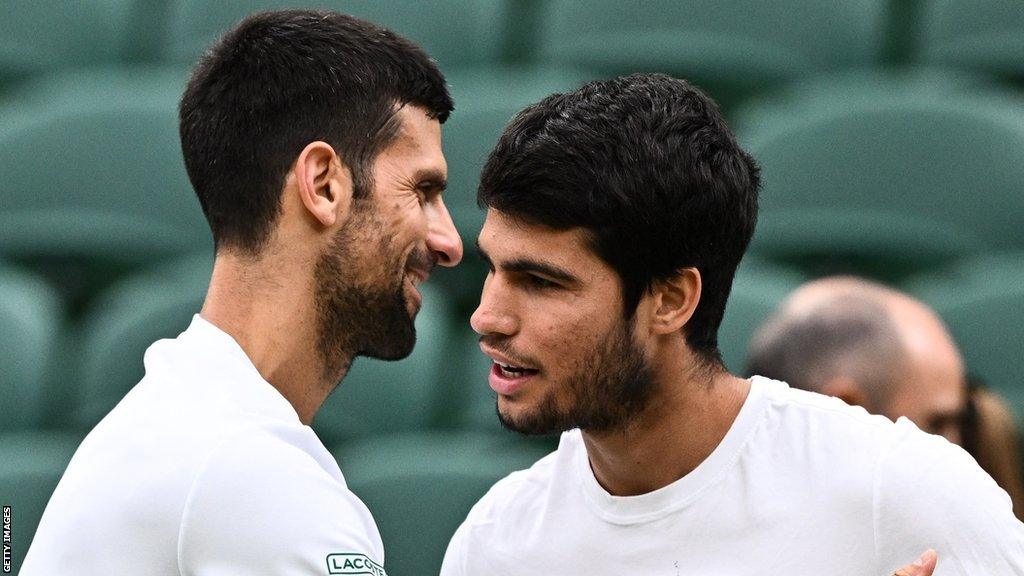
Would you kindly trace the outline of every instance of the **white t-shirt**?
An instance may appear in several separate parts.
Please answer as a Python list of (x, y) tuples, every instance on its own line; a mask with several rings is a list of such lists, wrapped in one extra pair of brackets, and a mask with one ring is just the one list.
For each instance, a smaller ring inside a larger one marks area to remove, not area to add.
[(309, 427), (302, 424), (290, 403), (263, 379), (243, 351), (231, 337), (196, 314), (189, 328), (176, 339), (156, 341), (145, 353), (146, 376), (83, 441), (48, 504), (22, 568), (22, 576), (81, 575), (165, 575), (169, 576), (383, 574), (383, 549), (378, 530), (367, 508), (348, 488), (336, 462)]
[(515, 472), (498, 483), (476, 504), (449, 544), (441, 576), (571, 575), (590, 576), (633, 574), (674, 576), (843, 574), (853, 576), (887, 576), (931, 547), (940, 553), (935, 575), (1024, 575), (1024, 526), (1013, 517), (1009, 498), (966, 452), (941, 438), (923, 433), (905, 418), (895, 423), (835, 399), (790, 388), (785, 384), (755, 376), (748, 397), (732, 427), (712, 454), (688, 475), (654, 492), (632, 497), (610, 496), (595, 480), (579, 430), (564, 433), (558, 449), (527, 470)]

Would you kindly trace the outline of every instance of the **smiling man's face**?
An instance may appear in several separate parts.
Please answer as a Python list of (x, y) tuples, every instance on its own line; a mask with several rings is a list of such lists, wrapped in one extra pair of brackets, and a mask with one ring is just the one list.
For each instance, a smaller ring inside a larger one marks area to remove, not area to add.
[(448, 171), (441, 147), (441, 125), (421, 107), (408, 104), (396, 113), (401, 127), (394, 141), (382, 150), (373, 163), (373, 190), (370, 197), (354, 201), (349, 218), (316, 264), (316, 298), (320, 329), (320, 350), (329, 372), (338, 370), (335, 364), (346, 352), (384, 359), (400, 359), (410, 354), (415, 343), (414, 319), (422, 304), (418, 285), (428, 277), (435, 264), (455, 266), (462, 258), (462, 244), (442, 198)]
[(616, 272), (590, 249), (583, 229), (560, 231), (521, 222), (490, 208), (477, 244), (490, 269), (478, 307), (470, 320), (475, 331), (481, 334), (481, 350), (494, 360), (488, 383), (498, 393), (497, 408), (504, 426), (528, 434), (552, 434), (576, 427), (595, 432), (620, 428), (645, 407), (653, 385), (643, 351), (634, 338), (632, 319), (623, 318), (622, 282)]

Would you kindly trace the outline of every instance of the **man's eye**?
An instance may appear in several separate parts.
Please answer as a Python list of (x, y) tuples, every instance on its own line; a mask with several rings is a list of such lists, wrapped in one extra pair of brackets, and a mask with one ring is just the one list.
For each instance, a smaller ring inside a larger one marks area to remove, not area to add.
[(558, 284), (545, 278), (539, 276), (533, 275), (529, 275), (529, 281), (534, 287), (539, 288), (553, 288), (558, 286)]

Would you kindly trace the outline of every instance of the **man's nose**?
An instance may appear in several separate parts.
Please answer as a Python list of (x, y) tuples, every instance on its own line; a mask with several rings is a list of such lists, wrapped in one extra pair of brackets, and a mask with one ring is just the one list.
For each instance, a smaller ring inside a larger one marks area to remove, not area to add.
[(443, 202), (438, 202), (437, 210), (433, 210), (428, 225), (427, 247), (436, 255), (438, 264), (448, 267), (455, 267), (463, 258), (463, 244), (446, 207)]
[(480, 303), (472, 315), (470, 321), (471, 326), (476, 333), (483, 335), (497, 335), (511, 336), (517, 332), (518, 326), (515, 315), (510, 310), (511, 302), (500, 281), (496, 279), (495, 274), (491, 273), (485, 281), (482, 291)]

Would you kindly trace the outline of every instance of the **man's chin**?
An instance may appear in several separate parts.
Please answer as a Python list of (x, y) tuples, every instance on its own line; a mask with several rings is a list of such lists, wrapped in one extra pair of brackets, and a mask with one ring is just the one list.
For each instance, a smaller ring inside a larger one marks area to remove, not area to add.
[(543, 410), (532, 412), (514, 410), (509, 407), (503, 407), (500, 398), (496, 403), (496, 412), (500, 423), (505, 429), (529, 436), (548, 436), (557, 435), (574, 427), (564, 422), (564, 418), (559, 418), (557, 414), (547, 412)]
[(403, 335), (395, 335), (387, 342), (367, 349), (358, 355), (386, 361), (393, 361), (405, 359), (410, 356), (414, 349), (415, 345), (415, 328), (413, 327), (407, 336)]

